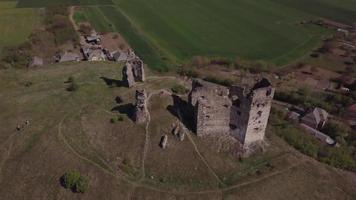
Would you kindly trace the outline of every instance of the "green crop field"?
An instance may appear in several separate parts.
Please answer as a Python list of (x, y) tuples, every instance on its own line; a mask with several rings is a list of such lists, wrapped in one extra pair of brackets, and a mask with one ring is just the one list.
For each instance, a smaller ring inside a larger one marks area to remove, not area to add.
[(328, 30), (312, 25), (300, 25), (300, 21), (322, 18), (326, 18), (349, 24), (356, 22), (356, 2), (352, 0), (258, 0), (167, 0), (106, 0), (102, 1), (96, 0), (19, 0), (18, 7), (41, 7), (51, 5), (91, 5), (84, 8), (84, 15), (94, 26), (98, 30), (103, 32), (118, 31), (124, 36), (139, 55), (154, 69), (164, 70), (172, 66), (183, 63), (198, 55), (212, 57), (225, 57), (233, 59), (238, 57), (246, 59), (266, 61), (281, 66), (297, 60), (304, 57), (320, 43), (322, 39), (330, 34)]
[[(292, 0), (263, 0), (259, 1), (241, 0), (236, 1), (224, 0), (183, 0), (179, 1), (173, 0), (154, 0), (150, 1), (136, 0), (114, 0), (115, 6), (108, 6), (98, 7), (114, 29), (122, 33), (139, 54), (144, 48), (146, 59), (160, 60), (161, 63), (146, 61), (153, 68), (162, 68), (162, 61), (168, 60), (172, 63), (182, 63), (196, 55), (226, 57), (233, 59), (237, 57), (254, 60), (264, 60), (281, 66), (296, 60), (306, 55), (319, 44), (323, 38), (329, 35), (329, 31), (313, 25), (300, 25), (299, 21), (315, 19), (322, 17), (328, 18), (349, 24), (356, 20), (356, 3), (349, 0), (343, 0), (341, 5), (329, 0), (300, 1)], [(102, 27), (96, 26), (100, 31)], [(94, 27), (97, 22), (93, 21)], [(94, 12), (88, 9), (89, 13)]]
[(40, 23), (39, 13), (38, 9), (24, 8), (16, 8), (16, 2), (4, 1), (0, 1), (0, 52), (2, 47), (7, 46), (16, 45), (24, 42), (31, 33), (33, 29), (36, 25)]
[(17, 6), (20, 7), (42, 7), (58, 5), (101, 5), (105, 5), (112, 4), (111, 0), (19, 0)]

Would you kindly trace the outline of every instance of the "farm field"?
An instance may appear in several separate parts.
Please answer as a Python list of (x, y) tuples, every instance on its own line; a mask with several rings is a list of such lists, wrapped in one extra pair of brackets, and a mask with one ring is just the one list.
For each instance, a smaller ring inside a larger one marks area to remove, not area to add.
[(322, 18), (326, 18), (350, 24), (356, 21), (356, 3), (351, 0), (342, 0), (338, 1), (324, 0), (301, 1), (293, 0), (262, 0), (258, 1), (240, 0), (235, 1), (225, 0), (180, 0), (154, 0), (150, 1), (140, 0), (82, 0), (78, 1), (72, 0), (51, 1), (37, 0), (19, 0), (17, 7), (43, 7), (53, 5), (78, 5), (89, 6), (83, 8), (85, 18), (94, 25), (96, 29), (103, 32), (116, 31), (120, 32), (129, 43), (151, 68), (163, 71), (188, 61), (194, 56), (198, 55), (210, 57), (224, 57), (232, 59), (239, 58), (264, 61), (280, 66), (293, 62), (304, 57), (320, 44), (321, 40), (329, 35), (329, 31), (313, 25), (299, 25), (300, 21)]
[[(0, 75), (0, 95), (0, 109), (0, 123), (5, 124), (0, 127), (0, 196), (5, 199), (131, 199), (142, 199), (146, 198), (159, 199), (245, 199), (292, 199), (296, 197), (300, 199), (352, 199), (355, 191), (342, 172), (314, 161), (298, 153), (269, 131), (267, 137), (271, 147), (265, 153), (240, 161), (227, 152), (218, 152), (212, 149), (214, 145), (211, 141), (198, 138), (190, 132), (184, 141), (180, 142), (169, 135), (169, 147), (163, 151), (158, 145), (161, 135), (168, 132), (177, 118), (166, 108), (174, 103), (170, 95), (159, 95), (158, 90), (168, 89), (182, 79), (158, 77), (148, 71), (146, 85), (140, 85), (153, 95), (148, 108), (152, 117), (146, 133), (145, 125), (136, 125), (125, 113), (133, 98), (137, 87), (131, 88), (120, 87), (122, 65), (107, 63), (68, 63), (51, 65), (33, 70), (4, 70)], [(75, 194), (60, 185), (59, 179), (67, 170), (77, 170), (90, 179), (89, 188), (84, 194)], [(71, 92), (67, 91), (69, 77), (73, 77), (79, 87), (77, 91)], [(19, 131), (15, 130), (16, 124), (22, 124), (26, 119), (31, 122)], [(119, 115), (119, 111), (124, 120), (114, 123), (109, 120)], [(119, 94), (124, 103), (119, 104), (114, 100)]]
[(17, 6), (20, 7), (42, 7), (60, 5), (108, 5), (112, 4), (111, 0), (57, 0), (19, 0)]
[[(7, 46), (16, 45), (21, 43), (25, 41), (31, 33), (34, 28), (40, 23), (40, 12), (38, 9), (26, 8), (16, 8), (16, 2), (12, 1), (0, 1), (0, 28), (1, 26), (0, 33), (0, 53), (2, 47)], [(14, 23), (15, 18), (16, 22)]]
[[(279, 65), (283, 65), (302, 57), (318, 45), (322, 38), (328, 35), (328, 31), (312, 25), (296, 25), (303, 20), (319, 18), (311, 12), (305, 12), (293, 6), (267, 0), (256, 2), (243, 0), (222, 2), (215, 0), (204, 1), (200, 0), (189, 1), (185, 0), (181, 1), (170, 0), (166, 1), (157, 0), (151, 1), (134, 0), (130, 1), (116, 0), (114, 7), (108, 6), (98, 7), (107, 20), (111, 21), (111, 25), (127, 38), (129, 38), (129, 42), (139, 53), (143, 46), (150, 46), (146, 57), (155, 58), (177, 64), (188, 61), (192, 56), (199, 55), (211, 57), (227, 57), (233, 59), (239, 57), (254, 60), (263, 60)], [(140, 40), (144, 45), (130, 42)], [(156, 65), (157, 63), (145, 61), (150, 65)], [(94, 25), (98, 19), (92, 20)], [(93, 12), (90, 8), (87, 12)], [(96, 26), (100, 30), (101, 26)], [(350, 14), (352, 20), (353, 14)]]

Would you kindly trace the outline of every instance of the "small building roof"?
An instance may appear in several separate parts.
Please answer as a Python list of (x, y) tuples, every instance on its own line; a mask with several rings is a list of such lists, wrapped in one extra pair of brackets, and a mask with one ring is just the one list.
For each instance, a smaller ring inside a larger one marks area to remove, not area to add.
[(93, 60), (93, 58), (98, 58), (105, 59), (105, 55), (101, 49), (95, 49), (88, 52), (88, 60)]
[(90, 35), (92, 36), (88, 36), (87, 35), (86, 40), (90, 42), (93, 41), (97, 41), (101, 39), (102, 38), (98, 35)]
[(113, 57), (115, 61), (120, 62), (126, 61), (128, 60), (128, 56), (125, 52), (119, 51), (115, 51), (114, 53), (113, 51), (112, 57)]

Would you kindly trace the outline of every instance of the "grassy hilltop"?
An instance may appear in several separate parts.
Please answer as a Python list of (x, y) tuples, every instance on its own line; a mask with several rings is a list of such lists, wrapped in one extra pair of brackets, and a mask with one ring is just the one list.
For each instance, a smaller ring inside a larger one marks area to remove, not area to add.
[[(0, 76), (0, 108), (0, 186), (0, 196), (4, 199), (141, 199), (149, 198), (156, 199), (265, 199), (354, 199), (354, 187), (347, 181), (343, 172), (324, 165), (302, 155), (291, 148), (271, 131), (270, 126), (267, 136), (270, 147), (267, 152), (240, 161), (228, 151), (217, 151), (212, 147), (221, 148), (214, 140), (204, 140), (189, 132), (181, 143), (170, 134), (171, 126), (177, 119), (168, 108), (173, 105), (173, 99), (168, 95), (160, 95), (158, 90), (170, 88), (182, 79), (155, 76), (148, 72), (145, 84), (130, 89), (117, 86), (121, 79), (121, 66), (110, 63), (84, 63), (74, 63), (56, 64), (33, 70), (17, 70), (13, 69), (3, 70)], [(124, 113), (134, 100), (135, 89), (144, 87), (148, 93), (153, 94), (148, 104), (151, 119), (146, 133), (145, 124), (137, 125)], [(60, 176), (71, 170), (77, 170), (89, 180), (89, 187), (84, 194), (74, 194), (60, 185)], [(169, 134), (169, 147), (163, 151), (158, 145), (162, 134)], [(68, 91), (70, 79), (79, 86), (75, 91)], [(119, 115), (123, 119), (112, 124), (111, 119)], [(115, 100), (118, 95), (124, 101), (118, 104)], [(16, 131), (17, 124), (22, 126), (21, 131)], [(24, 125), (26, 120), (31, 123)]]

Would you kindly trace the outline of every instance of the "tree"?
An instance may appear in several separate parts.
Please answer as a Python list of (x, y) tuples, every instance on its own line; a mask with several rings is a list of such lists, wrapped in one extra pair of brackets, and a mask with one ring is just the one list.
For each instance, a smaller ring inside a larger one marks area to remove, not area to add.
[(328, 135), (333, 138), (339, 137), (338, 136), (343, 138), (348, 136), (348, 132), (349, 130), (344, 126), (338, 123), (332, 122), (328, 122), (325, 127), (322, 129), (323, 133), (327, 134)]

